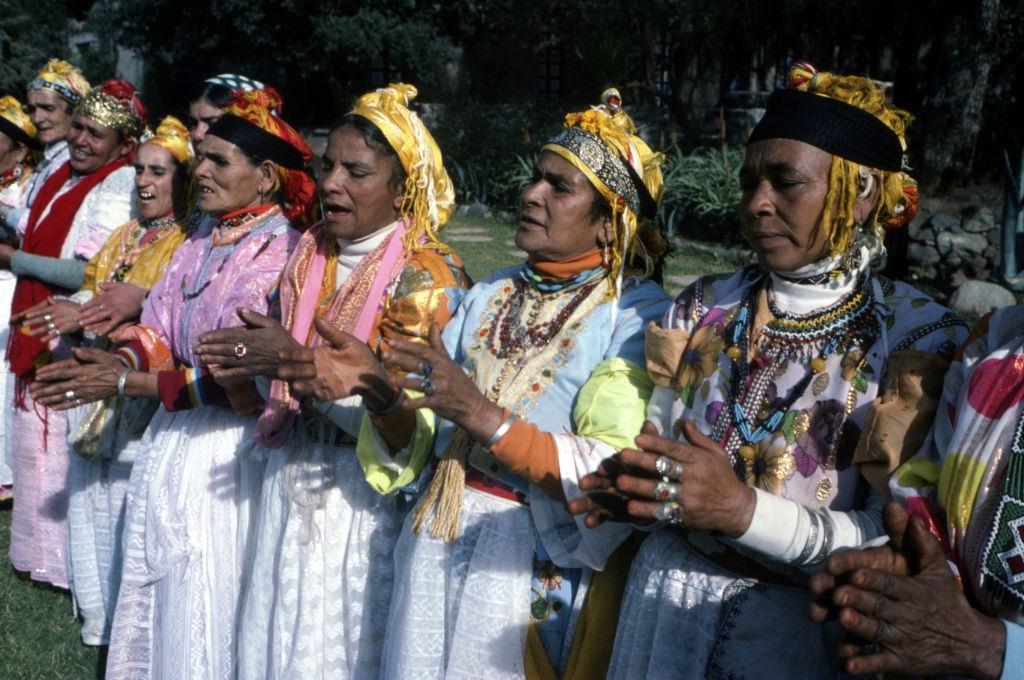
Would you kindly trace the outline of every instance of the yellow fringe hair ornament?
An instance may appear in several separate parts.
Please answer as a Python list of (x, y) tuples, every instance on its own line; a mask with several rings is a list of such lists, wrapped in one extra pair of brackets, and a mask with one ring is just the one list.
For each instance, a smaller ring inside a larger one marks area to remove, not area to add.
[[(905, 132), (913, 118), (909, 112), (887, 105), (883, 84), (867, 78), (855, 76), (843, 76), (817, 71), (808, 63), (796, 63), (788, 73), (788, 88), (804, 91), (834, 99), (859, 108), (875, 116), (896, 134), (905, 152), (906, 148)], [(829, 178), (829, 186), (822, 217), (822, 228), (828, 240), (830, 255), (848, 254), (855, 240), (857, 227), (854, 217), (855, 204), (861, 188), (861, 165), (833, 155)], [(917, 211), (919, 195), (916, 181), (904, 171), (890, 172), (873, 169), (881, 175), (878, 204), (863, 226), (870, 255), (880, 254), (885, 231), (904, 227), (912, 220)]]
[(439, 233), (451, 216), (455, 202), (453, 185), (444, 167), (441, 152), (433, 137), (415, 112), (407, 108), (417, 94), (417, 89), (412, 85), (404, 83), (393, 83), (360, 97), (351, 113), (367, 119), (380, 129), (397, 155), (406, 173), (404, 197), (400, 212), (403, 217), (409, 217), (411, 222), (403, 240), (406, 252), (425, 247), (447, 252), (448, 248), (439, 241)]
[[(622, 195), (607, 184), (590, 164), (571, 149), (559, 143), (561, 135), (544, 146), (541, 150), (553, 152), (569, 162), (583, 173), (611, 207), (613, 223), (616, 227), (610, 249), (609, 296), (621, 296), (623, 274), (638, 274), (645, 277), (652, 275), (656, 262), (668, 251), (668, 245), (654, 221), (641, 218)], [(622, 161), (629, 164), (644, 184), (655, 203), (660, 202), (664, 182), (660, 167), (664, 156), (652, 150), (636, 133), (636, 127), (632, 119), (621, 107), (621, 96), (616, 88), (610, 88), (602, 94), (602, 104), (581, 112), (567, 113), (563, 126), (567, 129), (577, 127), (605, 145)]]

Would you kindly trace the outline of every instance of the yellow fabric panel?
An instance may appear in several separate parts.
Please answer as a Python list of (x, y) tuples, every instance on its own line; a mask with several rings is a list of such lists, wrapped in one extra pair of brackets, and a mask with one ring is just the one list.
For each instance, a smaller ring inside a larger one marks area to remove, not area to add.
[[(185, 240), (186, 232), (178, 225), (167, 227), (167, 233), (158, 237), (139, 253), (123, 281), (147, 289), (151, 288), (162, 276), (173, 255)], [(114, 273), (113, 269), (126, 249), (134, 248), (136, 244), (128, 241), (131, 232), (138, 222), (133, 220), (116, 229), (93, 258), (90, 259), (86, 266), (82, 290), (98, 293), (98, 283), (110, 281)]]
[[(606, 677), (611, 657), (622, 600), (631, 564), (643, 540), (643, 536), (635, 532), (618, 547), (609, 558), (603, 571), (594, 573), (587, 596), (573, 635), (572, 645), (562, 680), (587, 680)], [(529, 680), (554, 680), (557, 676), (552, 668), (535, 629), (530, 624), (524, 654), (525, 677)]]
[(950, 452), (943, 463), (939, 480), (938, 497), (947, 514), (947, 521), (951, 531), (965, 531), (969, 523), (973, 507), (985, 470), (985, 465), (974, 457), (958, 452)]
[[(436, 420), (432, 411), (428, 409), (416, 409), (416, 425), (408, 447), (410, 454), (409, 461), (401, 471), (396, 471), (384, 465), (377, 454), (372, 422), (369, 415), (364, 415), (361, 425), (356, 450), (357, 459), (362, 467), (367, 481), (371, 488), (383, 495), (391, 494), (414, 481), (422, 471), (431, 452), (436, 430)], [(423, 394), (411, 390), (406, 390), (406, 398), (417, 398)]]
[(646, 406), (653, 390), (653, 385), (646, 368), (620, 358), (610, 358), (599, 364), (591, 374), (578, 395), (573, 413), (576, 434), (601, 440), (617, 449), (635, 446), (634, 438), (638, 435), (646, 417)]

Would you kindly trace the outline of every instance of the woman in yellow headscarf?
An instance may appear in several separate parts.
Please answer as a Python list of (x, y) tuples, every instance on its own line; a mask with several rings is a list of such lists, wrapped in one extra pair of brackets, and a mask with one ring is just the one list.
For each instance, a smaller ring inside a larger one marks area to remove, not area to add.
[[(139, 217), (117, 228), (86, 266), (83, 287), (68, 299), (50, 300), (27, 313), (25, 322), (38, 334), (60, 337), (66, 345), (109, 346), (106, 337), (121, 323), (138, 319), (146, 293), (158, 281), (186, 235), (182, 225), (189, 170), (194, 156), (186, 127), (174, 117), (168, 115), (138, 149), (134, 163)], [(155, 410), (155, 401), (113, 397), (69, 411), (69, 438), (74, 452), (71, 456), (69, 510), (71, 584), (83, 622), (82, 641), (89, 645), (107, 645), (121, 574), (121, 538), (128, 481), (141, 437)]]
[(242, 312), (249, 329), (221, 329), (202, 336), (196, 350), (202, 362), (240, 373), (265, 376), (261, 384), (268, 400), (258, 425), (258, 456), (267, 459), (256, 532), (254, 564), (245, 595), (239, 643), (239, 677), (253, 677), (377, 678), (393, 574), (392, 552), (406, 507), (397, 496), (382, 496), (365, 480), (354, 450), (363, 414), (388, 409), (379, 395), (316, 395), (323, 399), (301, 405), (287, 383), (277, 379), (282, 351), (297, 353), (298, 365), (312, 368), (343, 360), (348, 343), (375, 350), (383, 340), (398, 337), (425, 343), (432, 325), (445, 326), (468, 284), (460, 259), (437, 238), (453, 209), (453, 189), (433, 137), (408, 105), (417, 92), (411, 85), (396, 84), (364, 95), (329, 135), (319, 187), (324, 219), (304, 234), (285, 269), (280, 287), (281, 324), (259, 315)]
[[(356, 450), (372, 487), (386, 494), (414, 485), (426, 491), (404, 525), (395, 550), (395, 577), (381, 677), (601, 677), (606, 666), (629, 550), (617, 550), (630, 533), (628, 526), (587, 530), (566, 511), (565, 503), (578, 495), (577, 479), (638, 434), (651, 385), (643, 368), (643, 327), (662, 314), (667, 304), (663, 291), (645, 276), (654, 271), (665, 246), (651, 222), (662, 185), (658, 158), (637, 135), (615, 92), (607, 92), (603, 105), (566, 117), (564, 130), (544, 147), (521, 199), (516, 245), (527, 253), (528, 262), (492, 273), (471, 289), (442, 335), (433, 332), (429, 347), (390, 339), (382, 353), (385, 367), (408, 376), (393, 381), (410, 393), (385, 390), (393, 399), (383, 412), (365, 420)], [(362, 366), (335, 368), (351, 381), (382, 373)]]
[[(17, 99), (11, 96), (5, 96), (0, 99), (0, 225), (5, 225), (5, 214), (15, 206), (31, 173), (40, 146), (37, 140), (35, 127)], [(10, 308), (17, 277), (9, 271), (0, 271), (0, 346), (6, 347), (8, 341)], [(0, 502), (12, 499), (13, 473), (6, 463), (6, 427), (0, 427)], [(6, 370), (0, 373), (0, 403), (6, 403), (8, 396)], [(0, 227), (0, 238), (16, 239), (14, 232)]]

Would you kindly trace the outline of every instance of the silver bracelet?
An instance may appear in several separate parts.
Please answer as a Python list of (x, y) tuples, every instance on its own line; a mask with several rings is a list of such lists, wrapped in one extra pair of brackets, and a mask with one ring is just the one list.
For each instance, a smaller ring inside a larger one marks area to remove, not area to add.
[(517, 416), (512, 412), (500, 425), (484, 445), (488, 449), (490, 449), (497, 444), (500, 439), (507, 433), (517, 418)]
[(129, 374), (133, 371), (128, 366), (122, 369), (117, 382), (117, 395), (120, 399), (125, 397), (125, 390)]
[(405, 394), (404, 390), (399, 389), (396, 395), (390, 404), (379, 410), (376, 410), (366, 407), (366, 412), (373, 417), (380, 417), (389, 415), (397, 411), (401, 406), (405, 398)]

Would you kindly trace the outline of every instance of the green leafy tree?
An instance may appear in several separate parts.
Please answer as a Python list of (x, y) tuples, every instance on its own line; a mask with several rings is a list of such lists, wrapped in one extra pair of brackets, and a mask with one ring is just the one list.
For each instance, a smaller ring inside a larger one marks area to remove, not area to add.
[(25, 86), (38, 72), (48, 59), (54, 57), (69, 58), (66, 3), (56, 0), (5, 0), (3, 8), (0, 12), (0, 94), (13, 94), (20, 100), (24, 99)]

